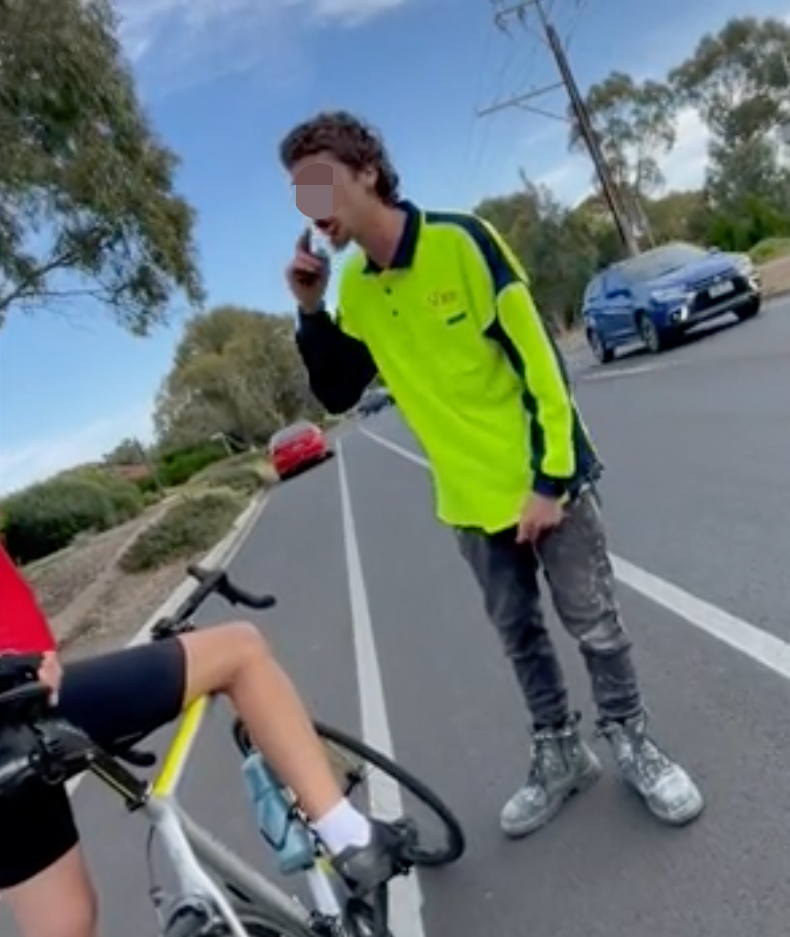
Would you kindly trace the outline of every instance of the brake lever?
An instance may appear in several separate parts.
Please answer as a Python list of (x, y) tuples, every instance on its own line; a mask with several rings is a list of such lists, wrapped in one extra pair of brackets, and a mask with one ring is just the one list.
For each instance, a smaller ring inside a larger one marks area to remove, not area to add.
[(151, 637), (153, 641), (161, 640), (196, 630), (194, 622), (190, 619), (178, 623), (174, 622), (169, 618), (162, 618), (151, 628)]

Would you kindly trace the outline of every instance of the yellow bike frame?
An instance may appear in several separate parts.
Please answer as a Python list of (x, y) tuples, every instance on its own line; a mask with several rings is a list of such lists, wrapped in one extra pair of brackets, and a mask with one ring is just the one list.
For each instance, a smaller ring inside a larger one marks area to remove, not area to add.
[[(185, 908), (187, 924), (197, 933), (206, 922), (219, 916), (230, 937), (248, 937), (247, 923), (256, 925), (257, 931), (302, 937), (314, 937), (311, 911), (247, 864), (195, 822), (177, 803), (176, 790), (204, 719), (214, 699), (211, 695), (193, 700), (184, 710), (174, 736), (162, 760), (162, 770), (151, 785), (126, 770), (112, 755), (95, 758), (88, 769), (121, 796), (130, 808), (139, 812), (159, 835), (163, 850), (177, 882), (174, 892), (156, 888), (152, 895), (162, 931), (167, 934)], [(324, 891), (315, 890), (316, 895), (329, 894), (336, 903), (329, 909), (338, 920), (342, 911), (333, 893), (322, 880)], [(318, 866), (325, 871), (333, 871), (316, 857)], [(317, 874), (307, 869), (308, 876)]]
[(152, 787), (152, 794), (156, 797), (166, 797), (173, 794), (179, 782), (194, 745), (194, 743), (213, 698), (209, 696), (203, 696), (192, 701), (183, 712), (177, 731), (162, 760), (162, 768)]
[[(166, 798), (174, 794), (193, 748), (196, 739), (214, 697), (204, 696), (192, 701), (183, 712), (177, 731), (162, 760), (162, 768), (151, 789), (152, 795), (156, 798)], [(333, 874), (332, 864), (326, 853), (316, 857), (316, 865), (327, 875)]]

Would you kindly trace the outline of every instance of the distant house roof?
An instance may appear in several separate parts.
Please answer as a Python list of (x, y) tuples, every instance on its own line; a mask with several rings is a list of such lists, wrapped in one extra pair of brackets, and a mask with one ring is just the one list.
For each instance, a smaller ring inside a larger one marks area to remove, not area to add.
[(135, 481), (150, 476), (150, 471), (147, 465), (143, 464), (129, 464), (127, 465), (119, 465), (107, 466), (105, 467), (122, 477), (130, 481)]

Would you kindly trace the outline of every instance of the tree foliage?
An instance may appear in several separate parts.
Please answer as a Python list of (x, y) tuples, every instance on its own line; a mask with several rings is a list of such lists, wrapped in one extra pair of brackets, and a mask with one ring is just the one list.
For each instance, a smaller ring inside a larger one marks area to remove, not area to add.
[(699, 190), (688, 190), (686, 191), (671, 191), (658, 198), (645, 200), (644, 207), (652, 230), (660, 241), (671, 241), (675, 240), (702, 243), (707, 242), (711, 218), (711, 213), (705, 191)]
[(8, 552), (17, 563), (25, 564), (67, 547), (80, 533), (103, 531), (139, 514), (144, 505), (140, 492), (131, 484), (108, 474), (82, 469), (65, 473), (16, 493), (4, 499), (2, 508), (3, 538)]
[(103, 461), (109, 465), (144, 465), (146, 461), (146, 452), (142, 447), (140, 442), (135, 438), (128, 437), (124, 439), (119, 443), (109, 452), (104, 455)]
[(785, 219), (790, 213), (790, 172), (781, 158), (781, 144), (777, 136), (778, 129), (790, 126), (790, 26), (778, 19), (746, 17), (729, 20), (717, 34), (703, 37), (692, 56), (670, 73), (669, 79), (679, 101), (696, 109), (711, 133), (706, 191), (711, 210), (711, 236), (744, 250), (763, 237), (786, 234), (789, 228)]
[[(666, 84), (649, 80), (639, 84), (629, 75), (616, 71), (588, 91), (586, 103), (604, 155), (620, 188), (642, 196), (656, 192), (665, 182), (659, 161), (674, 147), (676, 139), (676, 97)], [(569, 144), (574, 151), (584, 150), (585, 145), (576, 121), (572, 119)]]
[(594, 224), (584, 213), (573, 213), (564, 208), (547, 189), (527, 182), (524, 191), (511, 196), (486, 200), (475, 210), (506, 235), (510, 244), (529, 273), (532, 290), (543, 313), (556, 332), (570, 326), (574, 316), (576, 295), (600, 260), (600, 252), (590, 232), (590, 226)]
[(181, 291), (193, 305), (203, 300), (193, 238), (194, 211), (173, 189), (177, 158), (157, 139), (137, 99), (131, 74), (122, 58), (116, 34), (116, 21), (108, 0), (4, 0), (0, 4), (0, 306), (0, 322), (11, 309), (47, 306), (65, 297), (88, 296), (97, 299), (134, 333), (143, 334), (165, 317), (172, 298)]
[(778, 19), (733, 18), (715, 35), (707, 35), (702, 38), (692, 56), (670, 73), (669, 79), (679, 100), (695, 107), (718, 143), (730, 147), (738, 147), (762, 137), (790, 121), (790, 26)]
[(274, 429), (301, 416), (317, 416), (318, 406), (310, 392), (294, 340), (294, 321), (291, 317), (268, 314), (233, 306), (224, 306), (194, 317), (188, 323), (175, 353), (173, 366), (158, 395), (154, 417), (158, 439), (171, 445), (198, 442), (220, 432), (227, 433), (248, 445), (267, 439)]
[[(790, 172), (780, 130), (790, 131), (790, 25), (776, 19), (747, 17), (731, 19), (715, 34), (703, 36), (691, 56), (671, 70), (665, 79), (639, 83), (625, 73), (615, 72), (590, 88), (585, 99), (602, 149), (632, 220), (646, 219), (654, 242), (675, 238), (712, 243), (727, 249), (746, 250), (763, 237), (787, 235), (790, 212)], [(711, 135), (705, 186), (697, 193), (664, 193), (662, 162), (676, 144), (678, 113), (689, 108), (695, 109)], [(569, 143), (574, 151), (584, 146), (577, 125), (571, 120)]]

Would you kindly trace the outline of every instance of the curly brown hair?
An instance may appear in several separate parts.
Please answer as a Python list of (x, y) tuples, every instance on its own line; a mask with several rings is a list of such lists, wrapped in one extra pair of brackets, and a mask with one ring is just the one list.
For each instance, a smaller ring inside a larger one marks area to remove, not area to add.
[(345, 111), (335, 111), (321, 113), (291, 130), (280, 144), (279, 152), (282, 164), (289, 170), (303, 158), (325, 152), (354, 171), (372, 168), (379, 170), (375, 193), (385, 202), (394, 204), (399, 198), (400, 179), (392, 164), (380, 134), (367, 123)]

